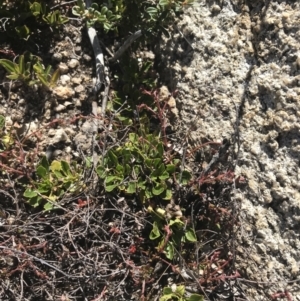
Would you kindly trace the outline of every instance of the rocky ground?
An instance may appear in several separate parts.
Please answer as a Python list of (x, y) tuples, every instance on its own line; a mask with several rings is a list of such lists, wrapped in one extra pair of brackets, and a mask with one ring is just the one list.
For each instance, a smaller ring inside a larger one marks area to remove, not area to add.
[[(231, 186), (230, 194), (223, 198), (223, 202), (230, 200), (230, 207), (238, 216), (238, 222), (230, 240), (230, 253), (233, 258), (231, 272), (238, 271), (241, 277), (234, 277), (229, 296), (218, 286), (220, 294), (210, 294), (206, 291), (206, 300), (300, 300), (300, 282), (299, 275), (300, 245), (299, 231), (300, 213), (299, 155), (300, 149), (300, 45), (300, 3), (296, 1), (253, 1), (223, 0), (209, 1), (199, 0), (195, 5), (186, 8), (185, 14), (170, 29), (170, 38), (163, 37), (158, 44), (138, 53), (137, 57), (154, 61), (158, 69), (163, 71), (159, 80), (161, 86), (165, 84), (175, 97), (177, 110), (173, 112), (172, 127), (179, 150), (185, 139), (193, 148), (211, 141), (217, 144), (230, 142), (231, 146), (228, 160), (235, 169), (236, 178), (243, 179), (243, 185)], [(70, 205), (57, 216), (43, 216), (34, 210), (22, 215), (18, 207), (25, 208), (16, 199), (21, 196), (15, 190), (1, 191), (4, 201), (0, 209), (8, 208), (13, 200), (14, 213), (1, 224), (3, 233), (2, 242), (14, 239), (21, 223), (26, 234), (21, 240), (22, 244), (35, 245), (41, 250), (33, 256), (59, 261), (66, 275), (42, 272), (43, 263), (38, 264), (41, 270), (27, 263), (33, 275), (6, 279), (2, 288), (2, 300), (69, 300), (68, 296), (74, 300), (105, 300), (139, 300), (148, 279), (139, 268), (137, 273), (132, 262), (124, 259), (125, 250), (132, 244), (131, 238), (111, 231), (117, 224), (127, 230), (134, 224), (136, 228), (135, 237), (142, 236), (142, 224), (149, 222), (135, 202), (125, 204), (122, 199), (114, 199), (115, 203), (101, 196), (94, 197), (93, 202), (100, 202), (101, 206), (82, 212)], [(93, 141), (93, 121), (79, 118), (89, 110), (85, 107), (93, 82), (93, 51), (79, 28), (72, 24), (65, 25), (63, 34), (57, 37), (48, 54), (48, 60), (61, 70), (60, 82), (53, 92), (31, 93), (5, 81), (1, 73), (2, 85), (0, 114), (6, 116), (6, 126), (17, 128), (21, 137), (26, 133), (26, 159), (35, 158), (39, 152), (46, 153), (49, 158), (78, 158), (89, 155)], [(161, 287), (159, 283), (159, 277), (152, 287), (147, 282), (146, 291), (153, 300), (157, 300)], [(85, 279), (76, 280), (80, 273), (88, 279), (98, 271), (95, 262), (108, 264), (89, 285)], [(139, 258), (130, 258), (138, 267), (155, 266), (144, 254)], [(45, 238), (50, 242), (50, 249), (44, 250), (41, 245)], [(195, 171), (195, 162), (187, 161), (190, 169)], [(134, 283), (127, 274), (136, 272)], [(33, 278), (37, 276), (40, 282), (36, 287)], [(59, 230), (59, 235), (53, 239), (52, 233)], [(94, 246), (95, 239), (102, 241), (100, 245)], [(110, 214), (107, 208), (113, 208), (117, 211)], [(24, 283), (32, 288), (23, 291)], [(7, 257), (16, 260), (7, 250)], [(110, 275), (111, 284), (104, 283)], [(49, 283), (49, 277), (55, 278), (55, 282)], [(219, 194), (213, 201), (222, 200)], [(19, 248), (19, 252), (25, 252), (26, 248)], [(210, 158), (203, 163), (204, 169)], [(89, 252), (84, 252), (85, 247), (89, 248)], [(63, 199), (62, 206), (68, 202)]]
[(178, 104), (184, 127), (188, 128), (192, 119), (197, 125), (195, 131), (190, 134), (200, 143), (203, 136), (213, 140), (221, 140), (235, 134), (238, 140), (238, 155), (235, 159), (237, 175), (241, 175), (247, 179), (247, 188), (234, 190), (233, 199), (241, 205), (241, 225), (236, 241), (236, 267), (244, 277), (252, 281), (241, 281), (249, 300), (270, 300), (273, 293), (288, 291), (291, 297), (285, 296), (286, 300), (300, 300), (299, 273), (300, 247), (299, 232), (300, 204), (299, 167), (300, 135), (299, 131), (300, 79), (300, 54), (299, 50), (300, 32), (300, 2), (294, 1), (200, 1), (198, 5), (190, 9), (174, 31), (172, 39), (163, 42), (160, 49), (167, 43), (167, 49), (161, 52), (162, 61), (173, 61), (165, 76), (169, 84), (179, 90)]

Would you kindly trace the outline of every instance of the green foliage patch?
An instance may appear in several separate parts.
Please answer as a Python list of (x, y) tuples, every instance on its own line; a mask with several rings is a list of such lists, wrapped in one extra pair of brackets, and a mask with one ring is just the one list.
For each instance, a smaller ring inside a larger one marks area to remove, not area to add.
[(74, 194), (79, 193), (83, 189), (84, 185), (82, 178), (82, 168), (76, 164), (76, 162), (69, 163), (65, 161), (60, 161), (54, 160), (50, 165), (46, 157), (43, 157), (36, 169), (37, 180), (32, 182), (31, 186), (26, 189), (23, 195), (28, 199), (28, 203), (32, 206), (35, 207), (43, 205), (44, 210), (51, 210), (56, 208), (55, 204), (59, 198), (61, 198), (66, 192)]
[(172, 196), (171, 186), (169, 181), (179, 170), (178, 166), (180, 162), (177, 158), (167, 164), (164, 161), (164, 147), (162, 142), (159, 137), (154, 134), (143, 134), (140, 136), (136, 133), (129, 133), (128, 140), (123, 146), (116, 146), (110, 149), (102, 159), (102, 163), (97, 168), (97, 173), (99, 177), (103, 182), (106, 192), (114, 191), (123, 192), (127, 194), (138, 194), (140, 199), (144, 203), (155, 196), (165, 200), (170, 200)]
[(45, 67), (37, 56), (33, 55), (27, 51), (24, 55), (20, 55), (17, 63), (11, 61), (6, 59), (0, 59), (0, 65), (2, 65), (8, 73), (7, 78), (13, 80), (17, 80), (21, 81), (30, 86), (35, 84), (42, 85), (45, 87), (50, 88), (54, 87), (56, 83), (59, 78), (60, 73), (58, 68), (55, 72), (51, 73), (52, 67), (50, 66)]

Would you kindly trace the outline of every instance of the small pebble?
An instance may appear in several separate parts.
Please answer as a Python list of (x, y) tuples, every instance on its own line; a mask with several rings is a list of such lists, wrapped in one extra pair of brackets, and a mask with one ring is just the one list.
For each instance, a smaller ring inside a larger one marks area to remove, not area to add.
[(60, 63), (58, 67), (59, 69), (61, 74), (66, 74), (67, 73), (69, 69), (67, 65), (64, 63)]
[(68, 66), (72, 69), (76, 68), (79, 64), (79, 61), (76, 59), (72, 59), (68, 62)]
[(56, 62), (61, 62), (63, 57), (61, 53), (54, 53), (52, 57), (52, 60)]

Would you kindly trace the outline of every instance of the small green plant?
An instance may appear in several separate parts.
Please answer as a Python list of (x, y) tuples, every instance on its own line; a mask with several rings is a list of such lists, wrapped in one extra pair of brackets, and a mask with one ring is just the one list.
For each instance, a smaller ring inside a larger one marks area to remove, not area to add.
[(28, 199), (29, 204), (35, 207), (43, 205), (44, 210), (51, 210), (56, 208), (55, 202), (67, 192), (73, 193), (79, 193), (83, 189), (84, 185), (81, 180), (82, 170), (77, 166), (76, 162), (69, 163), (65, 161), (60, 161), (54, 160), (50, 165), (46, 157), (43, 157), (36, 169), (36, 173), (38, 180), (33, 182), (31, 187), (26, 189), (23, 195)]
[(103, 184), (106, 191), (109, 192), (115, 191), (127, 194), (137, 194), (142, 203), (159, 196), (159, 199), (170, 200), (172, 196), (171, 186), (174, 181), (178, 181), (179, 184), (185, 185), (191, 180), (191, 175), (187, 170), (180, 171), (181, 160), (174, 158), (169, 159), (165, 152), (164, 145), (159, 134), (155, 133), (149, 133), (150, 123), (147, 116), (140, 116), (137, 121), (139, 125), (131, 127), (135, 132), (128, 133), (126, 142), (122, 145), (114, 146), (106, 152), (96, 170), (99, 177)]
[(5, 132), (5, 117), (2, 115), (0, 115), (0, 152), (7, 149), (10, 146), (14, 144), (14, 140), (12, 136), (12, 135), (9, 134)]
[(163, 145), (159, 138), (153, 134), (148, 134), (144, 136), (140, 137), (135, 133), (130, 133), (127, 141), (123, 146), (115, 147), (109, 150), (102, 160), (102, 164), (98, 166), (97, 171), (98, 175), (104, 182), (105, 191), (109, 192), (116, 190), (130, 194), (138, 194), (143, 203), (153, 197), (158, 196), (163, 199), (170, 200), (173, 195), (169, 186), (168, 181), (176, 171), (176, 162), (169, 164), (164, 164), (164, 152)]
[(99, 8), (98, 4), (97, 3), (93, 3), (90, 8), (86, 8), (85, 2), (82, 0), (78, 0), (77, 5), (73, 6), (72, 11), (73, 14), (80, 17), (87, 22), (88, 27), (92, 26), (96, 23), (102, 24), (104, 29), (106, 32), (114, 28), (117, 20), (121, 19), (121, 15), (117, 13), (113, 13), (106, 5), (104, 5)]
[(185, 286), (183, 285), (178, 285), (178, 286), (174, 284), (172, 287), (165, 287), (163, 290), (163, 295), (164, 296), (160, 297), (159, 301), (203, 301), (204, 299), (205, 298), (201, 295), (197, 294), (191, 294), (190, 296), (186, 297), (185, 294)]
[(42, 20), (50, 26), (56, 28), (68, 22), (69, 20), (68, 18), (62, 15), (61, 15), (60, 11), (56, 10), (51, 12), (45, 2), (40, 2), (42, 3), (37, 2), (33, 2), (30, 6), (30, 10), (35, 17), (41, 20)]
[(45, 68), (38, 57), (33, 55), (30, 53), (25, 53), (24, 55), (20, 55), (17, 63), (11, 61), (6, 59), (1, 59), (0, 64), (5, 68), (8, 73), (7, 78), (14, 80), (19, 80), (30, 86), (37, 84), (41, 84), (48, 88), (54, 87), (59, 77), (59, 68), (51, 75), (51, 65)]
[(194, 229), (183, 222), (180, 217), (176, 217), (168, 218), (168, 214), (165, 209), (158, 208), (154, 210), (150, 205), (148, 209), (152, 216), (154, 221), (152, 230), (149, 237), (152, 240), (157, 240), (158, 242), (157, 248), (159, 252), (163, 252), (169, 260), (173, 260), (175, 253), (175, 248), (180, 248), (182, 244), (187, 242), (192, 243), (196, 242), (197, 238)]

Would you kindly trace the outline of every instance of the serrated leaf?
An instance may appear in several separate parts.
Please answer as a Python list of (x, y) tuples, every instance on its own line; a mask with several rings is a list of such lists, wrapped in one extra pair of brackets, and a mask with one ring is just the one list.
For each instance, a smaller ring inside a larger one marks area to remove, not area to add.
[(51, 163), (50, 168), (50, 170), (54, 172), (56, 171), (60, 171), (62, 170), (61, 163), (60, 161), (55, 160)]
[(173, 292), (171, 288), (169, 287), (165, 287), (163, 290), (163, 294), (166, 295), (174, 293)]
[(149, 237), (152, 240), (154, 240), (160, 237), (161, 235), (158, 227), (157, 222), (154, 221), (152, 230), (151, 231)]

